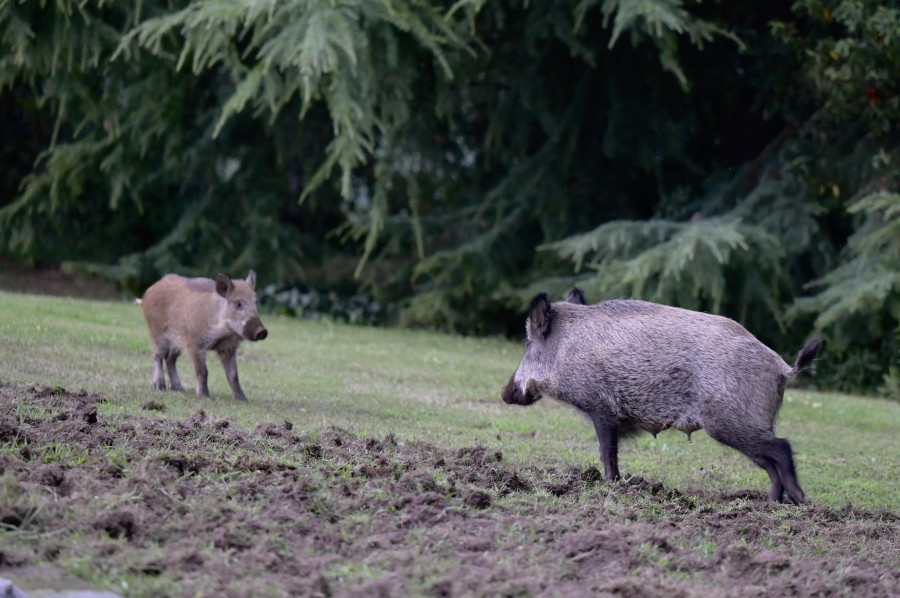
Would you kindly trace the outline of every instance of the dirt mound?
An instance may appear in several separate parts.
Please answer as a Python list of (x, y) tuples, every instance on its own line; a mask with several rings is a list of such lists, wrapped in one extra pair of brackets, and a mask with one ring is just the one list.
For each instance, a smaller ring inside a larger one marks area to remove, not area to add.
[(545, 595), (550, 596), (780, 596), (841, 595), (894, 596), (900, 594), (900, 560), (897, 515), (856, 510), (769, 505), (761, 492), (736, 495), (684, 494), (640, 478), (619, 484), (606, 484), (597, 469), (515, 467), (498, 450), (470, 446), (452, 450), (413, 440), (364, 438), (334, 427), (299, 435), (290, 422), (265, 422), (248, 432), (199, 411), (185, 420), (165, 419), (164, 405), (145, 405), (138, 415), (107, 414), (104, 396), (83, 392), (0, 385), (0, 568), (47, 563), (91, 573), (117, 591), (127, 579), (129, 595), (285, 596), (290, 595), (371, 596)]

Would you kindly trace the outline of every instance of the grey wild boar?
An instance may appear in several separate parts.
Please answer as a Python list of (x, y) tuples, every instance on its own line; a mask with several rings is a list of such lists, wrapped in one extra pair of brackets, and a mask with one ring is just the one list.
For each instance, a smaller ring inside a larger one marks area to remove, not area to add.
[(792, 367), (738, 323), (724, 317), (635, 300), (614, 300), (586, 306), (583, 294), (576, 289), (565, 302), (551, 303), (546, 293), (539, 294), (533, 300), (526, 323), (527, 347), (521, 363), (500, 394), (507, 404), (528, 405), (545, 396), (570, 404), (591, 418), (597, 435), (606, 479), (612, 481), (620, 478), (617, 459), (618, 439), (644, 430), (654, 434), (671, 427), (689, 434), (701, 428), (718, 441), (740, 451), (768, 473), (771, 481), (768, 500), (780, 501), (785, 493), (795, 505), (806, 499), (798, 483), (790, 443), (774, 435), (774, 424), (782, 402), (786, 381), (811, 366), (821, 344), (818, 339), (809, 340)]
[(204, 278), (187, 278), (170, 273), (147, 289), (140, 303), (145, 316), (153, 347), (154, 370), (153, 383), (157, 389), (166, 390), (166, 381), (163, 365), (164, 360), (168, 372), (171, 388), (180, 391), (184, 390), (177, 372), (176, 361), (182, 353), (187, 354), (193, 363), (197, 379), (196, 395), (209, 396), (206, 351), (215, 350), (220, 357), (235, 400), (247, 400), (239, 382), (236, 357), (237, 348), (244, 339), (255, 341), (264, 340), (268, 334), (258, 315), (255, 291), (256, 272), (250, 270), (246, 280), (232, 279), (220, 273), (215, 280)]

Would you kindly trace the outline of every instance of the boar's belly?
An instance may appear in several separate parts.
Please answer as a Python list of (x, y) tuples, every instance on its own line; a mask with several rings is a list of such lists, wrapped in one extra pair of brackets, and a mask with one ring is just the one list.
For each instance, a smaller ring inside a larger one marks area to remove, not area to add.
[(692, 433), (704, 427), (696, 419), (688, 417), (679, 417), (681, 418), (663, 421), (643, 421), (637, 422), (637, 426), (650, 433), (655, 437), (658, 433), (669, 428), (673, 428), (687, 434), (689, 438)]

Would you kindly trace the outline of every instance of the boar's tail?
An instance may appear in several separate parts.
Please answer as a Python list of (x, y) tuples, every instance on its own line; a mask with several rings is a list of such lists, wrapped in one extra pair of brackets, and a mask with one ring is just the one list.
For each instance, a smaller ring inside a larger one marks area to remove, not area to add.
[(795, 376), (811, 367), (816, 356), (821, 346), (821, 339), (817, 338), (812, 338), (804, 347), (799, 354), (791, 370), (790, 376)]

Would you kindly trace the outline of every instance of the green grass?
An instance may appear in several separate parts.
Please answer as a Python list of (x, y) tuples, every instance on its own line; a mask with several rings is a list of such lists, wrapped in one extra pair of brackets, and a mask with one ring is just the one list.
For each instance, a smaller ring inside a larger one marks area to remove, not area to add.
[[(516, 367), (523, 352), (522, 345), (498, 339), (474, 339), (408, 330), (367, 328), (262, 315), (270, 334), (264, 342), (242, 344), (239, 360), (240, 379), (250, 401), (245, 404), (234, 402), (217, 357), (209, 353), (211, 399), (193, 396), (194, 373), (186, 358), (179, 361), (181, 378), (189, 393), (161, 393), (150, 386), (152, 367), (148, 336), (140, 309), (131, 303), (77, 300), (0, 292), (0, 381), (104, 393), (111, 400), (100, 408), (108, 412), (148, 414), (140, 407), (149, 400), (162, 401), (168, 407), (158, 417), (184, 418), (202, 408), (213, 418), (227, 418), (235, 425), (251, 429), (261, 422), (292, 422), (296, 431), (314, 433), (331, 424), (363, 436), (382, 437), (391, 432), (399, 439), (420, 439), (445, 447), (477, 445), (500, 449), (508, 462), (532, 465), (599, 465), (593, 427), (572, 409), (547, 399), (527, 408), (506, 406), (498, 393)], [(792, 440), (801, 483), (813, 503), (841, 507), (848, 505), (900, 512), (900, 403), (849, 395), (788, 390), (777, 433)], [(624, 475), (634, 474), (682, 491), (703, 488), (724, 492), (768, 489), (768, 476), (742, 456), (697, 432), (690, 443), (681, 432), (665, 431), (656, 438), (646, 434), (622, 444), (619, 463)], [(79, 458), (58, 445), (41, 457), (46, 462)]]

